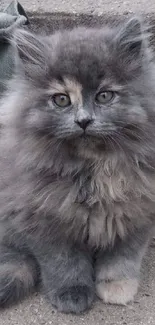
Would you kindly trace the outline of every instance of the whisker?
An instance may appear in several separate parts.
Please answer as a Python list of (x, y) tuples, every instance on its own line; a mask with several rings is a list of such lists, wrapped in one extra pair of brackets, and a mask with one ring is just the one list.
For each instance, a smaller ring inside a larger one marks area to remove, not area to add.
[[(125, 152), (121, 144), (119, 143), (118, 138), (115, 137), (115, 138), (112, 136), (111, 135), (112, 140), (117, 146), (117, 148), (118, 146), (120, 150), (124, 153), (125, 153)], [(115, 135), (116, 135), (116, 134), (115, 133)]]

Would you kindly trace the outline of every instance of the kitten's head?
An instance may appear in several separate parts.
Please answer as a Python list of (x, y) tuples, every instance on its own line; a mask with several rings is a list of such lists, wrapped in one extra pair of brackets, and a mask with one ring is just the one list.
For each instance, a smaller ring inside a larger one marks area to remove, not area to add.
[(14, 41), (18, 51), (18, 58), (17, 62), (18, 70), (17, 80), (19, 93), (16, 111), (16, 119), (23, 131), (34, 134), (41, 137), (45, 135), (59, 139), (71, 144), (83, 152), (95, 152), (101, 153), (108, 148), (118, 148), (127, 146), (132, 148), (134, 144), (140, 141), (150, 122), (154, 113), (154, 98), (152, 82), (154, 76), (152, 58), (147, 45), (147, 35), (138, 19), (134, 18), (125, 23), (116, 26), (93, 29), (78, 28), (70, 31), (63, 31), (44, 38), (36, 36), (26, 31), (16, 30)]

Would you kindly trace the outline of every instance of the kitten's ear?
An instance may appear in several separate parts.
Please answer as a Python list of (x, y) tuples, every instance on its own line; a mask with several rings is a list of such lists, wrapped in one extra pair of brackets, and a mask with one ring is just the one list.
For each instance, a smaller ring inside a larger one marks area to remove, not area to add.
[(148, 38), (149, 35), (142, 27), (141, 21), (137, 18), (135, 17), (131, 19), (119, 30), (119, 31), (116, 38), (117, 42), (117, 46), (120, 52), (121, 51), (122, 53), (126, 53), (125, 52), (132, 55), (134, 57), (139, 57), (140, 54), (142, 49), (144, 40), (147, 38)]
[(18, 57), (23, 64), (26, 65), (26, 64), (39, 65), (45, 63), (45, 46), (39, 37), (39, 36), (33, 34), (25, 30), (20, 29), (16, 29), (14, 33), (13, 38), (11, 41), (13, 46), (15, 47), (17, 51)]

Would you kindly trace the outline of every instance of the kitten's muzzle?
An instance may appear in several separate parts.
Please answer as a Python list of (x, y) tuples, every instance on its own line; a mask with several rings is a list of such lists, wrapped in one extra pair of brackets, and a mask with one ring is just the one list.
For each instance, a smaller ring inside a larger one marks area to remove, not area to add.
[(88, 126), (94, 121), (90, 119), (84, 119), (80, 121), (77, 121), (79, 120), (75, 121), (76, 124), (85, 131)]
[(78, 109), (75, 115), (75, 117), (74, 121), (79, 127), (85, 131), (88, 126), (92, 123), (93, 123), (94, 120), (90, 112), (87, 112), (89, 111), (82, 108), (81, 108), (79, 109)]

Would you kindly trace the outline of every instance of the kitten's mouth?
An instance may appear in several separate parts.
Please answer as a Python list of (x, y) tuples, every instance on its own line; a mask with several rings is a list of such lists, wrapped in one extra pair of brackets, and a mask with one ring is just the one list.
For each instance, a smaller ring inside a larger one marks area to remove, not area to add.
[(92, 142), (97, 141), (97, 137), (86, 133), (85, 131), (82, 135), (81, 134), (79, 138), (83, 141), (86, 142), (87, 142), (94, 141)]
[(80, 138), (86, 140), (90, 137), (88, 134), (87, 135), (85, 131), (84, 130), (83, 134), (80, 135)]
[(101, 137), (97, 137), (94, 135), (93, 135), (85, 133), (82, 134), (71, 141), (72, 144), (74, 149), (76, 148), (75, 153), (76, 151), (76, 154), (80, 155), (80, 156), (92, 159), (94, 156), (95, 158), (95, 159), (101, 155), (108, 149), (106, 142)]
[(87, 141), (91, 142), (90, 141), (96, 142), (100, 142), (100, 143), (106, 140), (106, 139), (109, 135), (113, 135), (113, 132), (111, 131), (105, 131), (103, 135), (102, 133), (102, 137), (100, 134), (96, 133), (91, 133), (83, 132), (83, 134), (82, 134), (77, 138), (79, 138), (84, 141), (89, 142)]
[(103, 146), (103, 142), (104, 142), (102, 138), (101, 140), (101, 137), (95, 135), (89, 134), (88, 134), (84, 132), (82, 135), (80, 135), (78, 139), (79, 139), (78, 142), (80, 139), (80, 142), (84, 147), (95, 148), (99, 146)]

